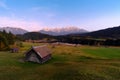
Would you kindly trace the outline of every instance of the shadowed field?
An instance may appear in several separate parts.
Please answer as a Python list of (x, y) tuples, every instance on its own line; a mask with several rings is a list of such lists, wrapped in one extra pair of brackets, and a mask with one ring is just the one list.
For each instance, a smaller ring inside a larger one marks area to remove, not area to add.
[(32, 46), (35, 45), (41, 45), (43, 44), (38, 44), (24, 43), (24, 46), (19, 53), (1, 52), (0, 53), (0, 80), (120, 80), (120, 49), (118, 46), (117, 48), (113, 47), (101, 47), (83, 46), (74, 47), (72, 46), (67, 46), (63, 45), (55, 46), (53, 49), (49, 44), (48, 46), (52, 51), (52, 59), (46, 63), (42, 64), (38, 64), (29, 62), (24, 62), (20, 60), (24, 57), (24, 52)]

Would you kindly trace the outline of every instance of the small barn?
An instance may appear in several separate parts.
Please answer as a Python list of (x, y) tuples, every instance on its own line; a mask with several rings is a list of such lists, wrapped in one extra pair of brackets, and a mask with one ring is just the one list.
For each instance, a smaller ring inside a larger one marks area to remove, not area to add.
[(11, 52), (14, 53), (18, 53), (19, 52), (19, 48), (15, 47), (16, 48), (11, 48)]
[(30, 47), (32, 48), (28, 50), (25, 54), (25, 61), (27, 61), (39, 63), (43, 63), (49, 60), (50, 58), (51, 60), (51, 52), (47, 47), (46, 45), (42, 46), (38, 46)]

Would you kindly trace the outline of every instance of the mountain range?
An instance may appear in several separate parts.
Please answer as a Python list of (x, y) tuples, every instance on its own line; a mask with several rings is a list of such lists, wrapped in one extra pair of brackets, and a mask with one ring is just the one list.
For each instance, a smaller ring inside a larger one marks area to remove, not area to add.
[(14, 34), (23, 34), (28, 32), (29, 31), (19, 28), (7, 27), (0, 27), (0, 31), (1, 31), (5, 30), (8, 34), (10, 32)]
[(72, 34), (77, 33), (81, 34), (89, 32), (86, 30), (75, 27), (66, 27), (64, 28), (52, 28), (50, 29), (46, 28), (48, 29), (43, 29), (38, 32), (42, 33), (47, 34), (55, 36), (62, 35)]
[[(114, 27), (100, 30), (91, 32), (89, 32), (83, 29), (81, 29), (74, 27), (59, 28), (45, 29), (43, 29), (39, 31), (36, 33), (34, 34), (45, 34), (54, 36), (65, 35), (67, 36), (68, 33), (68, 35), (77, 36), (84, 36), (82, 37), (86, 36), (87, 38), (87, 36), (91, 37), (100, 38), (120, 38), (120, 26), (116, 26), (118, 27)], [(33, 36), (33, 33), (31, 33), (23, 29), (19, 28), (5, 27), (1, 28), (0, 27), (0, 31), (6, 30), (4, 31), (8, 32), (12, 32), (14, 34), (22, 34), (22, 35), (26, 33), (29, 33), (26, 35), (32, 34)]]
[[(61, 35), (65, 35), (75, 33), (84, 33), (89, 32), (87, 30), (76, 28), (78, 27), (67, 27), (63, 28), (55, 28), (47, 29), (43, 29), (35, 32), (39, 32), (45, 34), (56, 36)], [(9, 32), (10, 32), (14, 34), (24, 34), (28, 32), (30, 31), (28, 31), (20, 28), (6, 27), (2, 27), (1, 29), (0, 27), (0, 31), (6, 30), (4, 31)]]

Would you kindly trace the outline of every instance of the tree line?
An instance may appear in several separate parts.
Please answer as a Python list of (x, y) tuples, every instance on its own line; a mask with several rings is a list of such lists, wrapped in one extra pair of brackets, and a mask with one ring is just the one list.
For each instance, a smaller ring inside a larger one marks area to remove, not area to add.
[(119, 39), (115, 38), (117, 39), (113, 38), (100, 38), (86, 37), (82, 37), (78, 36), (80, 37), (68, 36), (58, 36), (55, 38), (59, 41), (58, 42), (70, 43), (75, 44), (90, 45), (101, 46), (120, 46), (120, 39), (118, 38)]
[(37, 40), (42, 40), (39, 42), (42, 42), (42, 41), (45, 42), (51, 43), (54, 42), (62, 42), (66, 43), (79, 44), (86, 45), (90, 45), (101, 46), (99, 45), (108, 46), (120, 46), (120, 38), (119, 37), (115, 38), (111, 37), (107, 38), (109, 37), (98, 37), (100, 36), (96, 37), (92, 36), (87, 36), (73, 35), (67, 35), (57, 36), (53, 36), (45, 34), (44, 34), (37, 32), (31, 32), (21, 35), (17, 35), (17, 37), (18, 37), (22, 40), (24, 41), (29, 40), (36, 40), (36, 42), (38, 42)]
[(7, 33), (4, 29), (1, 33), (0, 31), (0, 51), (5, 50), (9, 50), (10, 49), (10, 45), (13, 45), (14, 44), (16, 39), (17, 39), (15, 35), (14, 36), (11, 32)]

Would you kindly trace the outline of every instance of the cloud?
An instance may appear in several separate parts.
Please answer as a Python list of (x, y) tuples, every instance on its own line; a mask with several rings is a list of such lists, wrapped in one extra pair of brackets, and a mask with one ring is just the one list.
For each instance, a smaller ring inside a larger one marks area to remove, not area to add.
[(42, 27), (40, 22), (34, 21), (28, 21), (20, 19), (14, 19), (7, 17), (0, 17), (0, 27), (8, 27), (6, 26), (12, 27), (16, 27), (24, 29), (30, 31), (37, 31), (41, 29), (41, 27)]
[(3, 9), (9, 10), (9, 7), (2, 1), (0, 1), (0, 7), (5, 8)]

